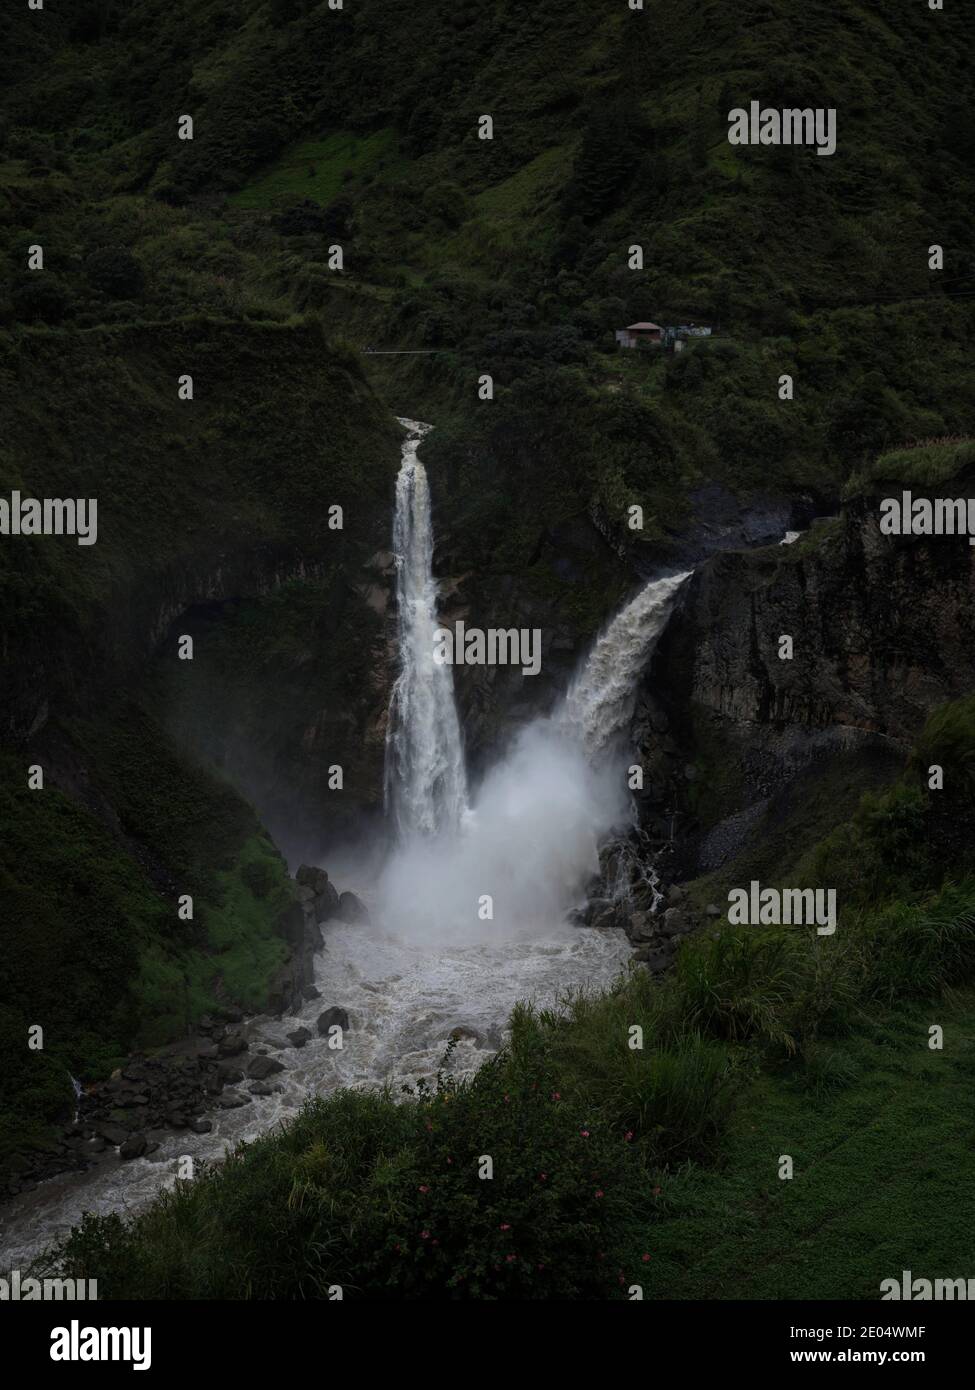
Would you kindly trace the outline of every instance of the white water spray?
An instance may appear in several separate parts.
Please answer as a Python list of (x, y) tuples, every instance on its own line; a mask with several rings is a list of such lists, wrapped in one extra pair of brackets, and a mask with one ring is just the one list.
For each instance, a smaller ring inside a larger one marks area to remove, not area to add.
[(396, 485), (393, 537), (398, 611), (398, 647), (400, 671), (393, 688), (387, 732), (386, 763), (386, 805), (403, 840), (458, 830), (467, 806), (467, 788), (462, 744), (454, 697), (451, 667), (434, 662), (434, 633), (437, 627), (437, 586), (433, 576), (433, 539), (429, 487), (425, 468), (417, 456), (419, 445), (431, 426), (407, 419), (399, 420), (409, 432), (402, 446), (402, 462)]
[[(632, 714), (637, 680), (668, 617), (676, 592), (687, 577), (686, 573), (649, 582), (601, 634), (558, 710), (523, 729), (486, 777), (466, 815), (459, 817), (448, 807), (432, 807), (425, 820), (431, 825), (450, 827), (446, 833), (403, 844), (386, 865), (378, 886), (382, 919), (405, 938), (418, 943), (528, 940), (561, 928), (565, 918), (599, 868), (599, 847), (613, 830), (633, 823), (624, 774), (624, 757), (615, 740)], [(405, 743), (437, 739), (433, 710), (442, 707), (429, 691), (414, 694), (412, 705), (426, 719), (421, 740), (403, 730)], [(450, 686), (450, 719), (444, 741), (452, 747), (456, 717)], [(429, 679), (429, 671), (415, 661), (413, 680)], [(404, 762), (399, 756), (386, 773), (395, 781)], [(401, 635), (401, 645), (410, 646), (420, 639), (414, 631)], [(431, 631), (424, 618), (421, 628), (429, 642)]]

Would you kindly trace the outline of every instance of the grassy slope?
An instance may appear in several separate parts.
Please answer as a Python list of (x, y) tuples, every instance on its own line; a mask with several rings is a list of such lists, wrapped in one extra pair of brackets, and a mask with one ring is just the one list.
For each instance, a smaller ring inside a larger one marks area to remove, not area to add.
[[(648, 1296), (681, 1299), (745, 1298), (778, 1299), (879, 1298), (881, 1280), (909, 1269), (930, 1278), (963, 1275), (975, 1208), (975, 1178), (971, 1162), (975, 1115), (970, 1079), (975, 1047), (975, 997), (968, 991), (931, 1004), (902, 1006), (864, 1023), (842, 1041), (821, 1043), (808, 1064), (790, 1075), (761, 1077), (743, 1099), (726, 1136), (720, 1169), (680, 1171), (666, 1181), (661, 1198), (661, 1223), (655, 1228)], [(928, 1027), (935, 1022), (945, 1029), (944, 1051), (928, 1050)], [(778, 1178), (779, 1155), (793, 1157), (796, 1174), (791, 1181)]]

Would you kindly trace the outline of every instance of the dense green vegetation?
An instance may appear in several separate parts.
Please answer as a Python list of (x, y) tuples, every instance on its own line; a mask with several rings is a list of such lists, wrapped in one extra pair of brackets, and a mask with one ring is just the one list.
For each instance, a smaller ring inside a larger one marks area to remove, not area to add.
[[(710, 482), (741, 496), (805, 497), (820, 511), (882, 480), (935, 486), (971, 465), (975, 104), (962, 7), (789, 0), (649, 0), (641, 13), (616, 0), (354, 0), (338, 12), (320, 0), (51, 0), (8, 15), (8, 81), (0, 103), (0, 491), (100, 498), (100, 543), (88, 549), (24, 538), (0, 549), (1, 916), (8, 930), (0, 1021), (0, 1128), (12, 1149), (42, 1139), (69, 1099), (66, 1075), (101, 1076), (131, 1045), (164, 1042), (224, 999), (256, 1007), (281, 953), (274, 927), (286, 898), (283, 867), (239, 791), (258, 797), (272, 830), (305, 813), (319, 836), (340, 826), (321, 789), (321, 762), (342, 762), (357, 812), (378, 801), (374, 684), (384, 634), (367, 596), (370, 558), (388, 544), (387, 505), (397, 443), (389, 411), (432, 419), (439, 571), (464, 576), (461, 599), (488, 622), (511, 619), (511, 599), (585, 639), (644, 570), (673, 556)], [(901, 1197), (918, 1113), (950, 1156), (966, 1143), (961, 1046), (975, 1034), (969, 982), (973, 906), (969, 766), (972, 713), (965, 702), (931, 720), (904, 779), (828, 766), (796, 814), (769, 828), (747, 869), (843, 886), (849, 914), (834, 941), (731, 931), (689, 944), (666, 985), (636, 975), (606, 999), (577, 1001), (564, 1015), (517, 1014), (511, 1048), (476, 1078), (394, 1106), (389, 1096), (340, 1095), (158, 1206), (129, 1230), (115, 1220), (86, 1224), (65, 1256), (110, 1295), (311, 1296), (338, 1282), (365, 1296), (593, 1297), (641, 1283), (656, 1296), (729, 1294), (871, 1292), (902, 1256), (862, 1241), (877, 1190)], [(837, 153), (729, 146), (727, 110), (751, 100), (838, 109)], [(969, 1193), (947, 1204), (940, 1181), (901, 1232), (943, 1272), (960, 1267)], [(612, 331), (636, 319), (713, 324), (714, 336), (677, 355), (616, 352)], [(704, 728), (696, 731), (703, 820), (733, 798), (737, 770)], [(922, 1050), (930, 1000), (958, 1030), (943, 1057)], [(821, 1221), (833, 1172), (832, 1237), (796, 1272)], [(175, 620), (199, 648), (185, 672), (172, 651)], [(937, 760), (954, 771), (943, 793), (927, 791), (924, 770)], [(776, 1187), (777, 1153), (795, 1152), (800, 1178)], [(197, 897), (194, 923), (176, 921), (179, 891)], [(324, 519), (333, 504), (346, 513), (340, 548)], [(24, 1050), (27, 1026), (45, 1025), (45, 1052)], [(27, 765), (48, 770), (44, 792), (26, 790)], [(496, 1179), (479, 1181), (473, 1158), (493, 1154)], [(645, 1027), (644, 1053), (625, 1048), (630, 1023)], [(624, 526), (632, 502), (645, 508), (642, 533)], [(714, 877), (690, 887), (702, 903), (722, 886)], [(199, 757), (228, 769), (236, 786), (196, 766)], [(931, 244), (944, 245), (945, 269), (927, 268)], [(952, 1210), (919, 1235), (935, 1201)], [(192, 403), (176, 393), (184, 372), (195, 378)], [(839, 1157), (841, 1136), (870, 1121)]]
[[(974, 405), (965, 349), (972, 336), (973, 261), (967, 222), (975, 145), (961, 15), (905, 6), (893, 14), (865, 0), (791, 7), (786, 0), (754, 0), (733, 14), (717, 0), (632, 10), (622, 3), (433, 0), (424, 6), (368, 0), (333, 11), (326, 3), (92, 1), (69, 16), (19, 17), (20, 71), (7, 100), (0, 245), (8, 296), (0, 316), (72, 325), (200, 312), (276, 320), (312, 308), (354, 345), (426, 351), (429, 356), (368, 358), (375, 385), (390, 403), (438, 421), (428, 454), (441, 471), (438, 494), (451, 519), (446, 551), (457, 568), (477, 568), (481, 601), (499, 601), (492, 575), (538, 567), (539, 542), (569, 519), (595, 512), (627, 547), (650, 551), (685, 518), (692, 485), (715, 477), (737, 490), (836, 492), (851, 468), (902, 441), (967, 431)], [(729, 145), (726, 112), (758, 94), (765, 103), (835, 106), (840, 124), (836, 155)], [(648, 316), (658, 322), (710, 321), (717, 336), (677, 358), (614, 352), (613, 329)], [(560, 586), (584, 627), (606, 610), (602, 576), (588, 576), (588, 607)], [(25, 244), (39, 239), (49, 250), (44, 275), (24, 272)], [(622, 508), (638, 500), (649, 515), (644, 534), (626, 532)], [(945, 270), (928, 270), (928, 245), (945, 245)], [(478, 402), (477, 378), (493, 375), (496, 400)], [(795, 400), (778, 400), (780, 374), (795, 376)], [(194, 139), (178, 139), (177, 118), (193, 115)], [(494, 139), (476, 138), (483, 113), (494, 117)], [(645, 270), (627, 268), (631, 245), (642, 245)], [(332, 246), (344, 248), (344, 270), (328, 268)]]
[[(335, 1284), (349, 1297), (628, 1298), (635, 1283), (650, 1297), (878, 1297), (880, 1281), (904, 1268), (964, 1269), (975, 1202), (968, 1161), (975, 1112), (968, 1082), (975, 1031), (975, 878), (945, 875), (944, 844), (931, 825), (914, 824), (906, 857), (903, 808), (915, 801), (913, 771), (884, 798), (870, 797), (837, 838), (855, 840), (856, 853), (837, 858), (835, 841), (820, 847), (844, 905), (836, 936), (824, 939), (802, 928), (719, 928), (686, 941), (673, 974), (662, 980), (635, 971), (605, 996), (580, 996), (555, 1011), (515, 1010), (509, 1047), (467, 1083), (450, 1076), (450, 1049), (436, 1087), (407, 1098), (346, 1092), (310, 1104), (292, 1126), (238, 1150), (230, 1161), (166, 1196), (129, 1225), (115, 1217), (88, 1220), (51, 1259), (78, 1276), (96, 1274), (109, 1297), (327, 1297)], [(938, 812), (915, 806), (915, 816), (957, 822), (955, 873), (971, 875), (971, 796), (963, 784), (975, 746), (972, 700), (933, 715), (915, 757), (942, 759), (950, 792)], [(905, 877), (880, 889), (871, 867), (897, 858)], [(944, 1049), (928, 1047), (932, 1023), (944, 1028)], [(778, 1176), (782, 1154), (794, 1159), (795, 1177)], [(493, 1160), (493, 1178), (478, 1176), (483, 1155)], [(631, 1048), (632, 1028), (642, 1029), (642, 1048)]]

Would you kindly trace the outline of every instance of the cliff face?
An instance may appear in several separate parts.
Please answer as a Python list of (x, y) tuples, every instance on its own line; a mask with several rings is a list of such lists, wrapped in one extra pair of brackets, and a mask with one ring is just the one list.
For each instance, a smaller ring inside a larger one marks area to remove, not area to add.
[[(975, 552), (964, 536), (892, 537), (880, 534), (880, 499), (900, 495), (904, 483), (878, 481), (843, 507), (840, 516), (815, 523), (796, 544), (714, 556), (696, 571), (656, 655), (637, 713), (636, 732), (650, 780), (644, 803), (646, 821), (663, 838), (671, 816), (687, 836), (683, 870), (705, 872), (718, 868), (760, 838), (786, 838), (786, 824), (803, 815), (802, 840), (843, 818), (864, 789), (895, 774), (928, 714), (937, 706), (971, 691), (975, 682)], [(969, 473), (933, 488), (913, 486), (914, 496), (975, 496), (975, 478)], [(779, 655), (791, 637), (792, 659)], [(787, 859), (802, 847), (798, 841), (785, 852)]]
[[(89, 1080), (108, 1069), (134, 1044), (153, 1046), (183, 1033), (201, 1012), (222, 1007), (260, 1008), (304, 952), (284, 864), (241, 791), (263, 812), (264, 781), (247, 777), (265, 749), (277, 787), (302, 777), (311, 790), (325, 785), (331, 764), (350, 772), (335, 808), (339, 819), (380, 786), (381, 748), (363, 747), (362, 728), (385, 708), (387, 675), (380, 620), (370, 604), (369, 561), (385, 539), (400, 433), (348, 356), (329, 347), (316, 323), (232, 323), (202, 318), (103, 329), (25, 332), (0, 343), (0, 405), (6, 427), (0, 461), (0, 496), (98, 499), (98, 541), (82, 548), (72, 536), (5, 536), (0, 551), (0, 807), (5, 831), (0, 853), (0, 916), (6, 925), (4, 987), (0, 1002), (0, 1128), (19, 1141), (59, 1112), (70, 1093), (68, 1073)], [(46, 1030), (44, 1053), (25, 1053), (26, 1028), (37, 1022)], [(180, 659), (178, 638), (194, 639), (193, 660)], [(193, 377), (193, 399), (180, 399), (179, 378)], [(43, 788), (27, 786), (31, 766), (43, 769)]]

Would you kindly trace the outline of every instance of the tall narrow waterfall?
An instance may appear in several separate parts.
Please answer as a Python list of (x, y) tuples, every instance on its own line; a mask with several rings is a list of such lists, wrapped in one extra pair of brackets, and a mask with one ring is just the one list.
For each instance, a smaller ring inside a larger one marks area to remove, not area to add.
[(619, 613), (598, 637), (589, 655), (570, 686), (558, 717), (562, 726), (570, 736), (581, 742), (590, 755), (599, 752), (626, 723), (632, 713), (638, 679), (669, 617), (676, 593), (691, 572), (686, 572), (649, 582)]
[(397, 479), (393, 535), (398, 613), (399, 673), (393, 688), (387, 733), (385, 784), (387, 810), (393, 815), (401, 838), (406, 839), (458, 828), (467, 805), (467, 788), (462, 744), (454, 696), (452, 668), (434, 663), (434, 633), (437, 626), (437, 586), (432, 574), (433, 540), (429, 487), (425, 468), (417, 457), (419, 445), (431, 426), (407, 419), (400, 420), (409, 433), (402, 446), (402, 463)]

